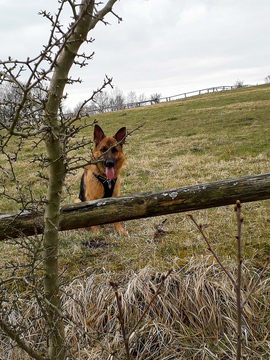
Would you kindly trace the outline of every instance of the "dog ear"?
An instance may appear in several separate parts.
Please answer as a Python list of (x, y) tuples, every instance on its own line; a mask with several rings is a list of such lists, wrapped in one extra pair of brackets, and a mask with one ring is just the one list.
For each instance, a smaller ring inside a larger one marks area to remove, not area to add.
[(100, 126), (96, 124), (94, 128), (94, 141), (95, 145), (98, 145), (105, 136), (104, 132), (103, 131)]
[[(124, 144), (125, 140), (126, 132), (126, 127), (122, 127), (115, 135), (114, 137), (118, 143), (119, 142), (121, 141), (120, 145), (121, 143), (121, 145)], [(123, 140), (123, 141), (120, 140), (124, 139)]]

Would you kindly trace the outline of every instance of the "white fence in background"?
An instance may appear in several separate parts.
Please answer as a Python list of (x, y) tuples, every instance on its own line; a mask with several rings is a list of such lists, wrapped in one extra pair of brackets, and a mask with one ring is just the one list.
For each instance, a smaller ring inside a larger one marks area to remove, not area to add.
[[(124, 104), (111, 106), (106, 106), (101, 109), (97, 106), (96, 108), (93, 107), (89, 112), (88, 110), (86, 115), (91, 115), (99, 113), (111, 112), (139, 107), (148, 106), (164, 102), (168, 102), (182, 99), (190, 97), (195, 96), (212, 93), (216, 92), (232, 90), (237, 88), (237, 86), (220, 86), (216, 87), (212, 87), (204, 89), (187, 92), (171, 96), (153, 99), (142, 101), (138, 101), (131, 103)], [(241, 87), (249, 87), (253, 85), (244, 85)]]

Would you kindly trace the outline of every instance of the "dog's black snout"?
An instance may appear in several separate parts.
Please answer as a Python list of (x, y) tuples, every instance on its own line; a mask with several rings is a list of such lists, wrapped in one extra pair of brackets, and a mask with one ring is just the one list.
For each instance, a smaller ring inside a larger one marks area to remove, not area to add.
[(110, 159), (107, 159), (105, 162), (105, 167), (114, 167), (114, 163), (115, 164), (114, 160)]

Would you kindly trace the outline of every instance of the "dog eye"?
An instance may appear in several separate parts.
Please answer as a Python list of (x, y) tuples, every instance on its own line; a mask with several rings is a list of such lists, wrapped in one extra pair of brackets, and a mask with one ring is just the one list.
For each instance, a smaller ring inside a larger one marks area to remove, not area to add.
[(107, 151), (106, 147), (103, 147), (99, 150), (103, 153)]
[(113, 148), (112, 149), (112, 153), (116, 154), (118, 151), (115, 147)]

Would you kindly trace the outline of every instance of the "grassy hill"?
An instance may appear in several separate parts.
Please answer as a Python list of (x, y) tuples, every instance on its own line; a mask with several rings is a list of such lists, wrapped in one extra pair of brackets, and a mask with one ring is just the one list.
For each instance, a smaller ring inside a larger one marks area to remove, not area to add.
[[(60, 261), (65, 280), (79, 275), (83, 278), (65, 288), (66, 306), (82, 322), (87, 321), (80, 311), (71, 306), (66, 294), (71, 292), (78, 301), (82, 301), (91, 315), (87, 323), (90, 329), (99, 333), (100, 341), (112, 351), (117, 348), (121, 355), (123, 348), (119, 339), (119, 330), (114, 316), (112, 291), (108, 285), (108, 279), (119, 279), (126, 303), (126, 319), (132, 323), (149, 298), (158, 279), (158, 273), (174, 267), (175, 271), (166, 284), (163, 297), (156, 304), (139, 329), (134, 341), (133, 357), (137, 359), (234, 359), (235, 347), (235, 297), (233, 288), (212, 257), (200, 235), (185, 213), (156, 218), (136, 220), (123, 223), (130, 237), (119, 237), (111, 225), (104, 227), (98, 236), (86, 231), (61, 232)], [(270, 84), (204, 95), (151, 106), (96, 115), (87, 120), (91, 122), (96, 119), (107, 135), (113, 135), (122, 125), (131, 130), (143, 125), (129, 137), (124, 147), (127, 160), (122, 173), (121, 195), (157, 190), (269, 172), (270, 148)], [(243, 205), (243, 264), (245, 275), (242, 288), (248, 291), (270, 251), (270, 201), (260, 201)], [(249, 359), (269, 359), (269, 342), (270, 321), (269, 269), (265, 278), (255, 292), (245, 312), (245, 335), (244, 352)], [(236, 249), (236, 221), (232, 205), (218, 208), (194, 211), (193, 216), (201, 224), (215, 251), (231, 272), (235, 275)], [(41, 183), (36, 176), (35, 164), (28, 164), (33, 155), (31, 144), (26, 144), (23, 153), (16, 163), (16, 168), (21, 184), (27, 181), (37, 193), (45, 192), (46, 182)], [(64, 194), (63, 203), (71, 203), (77, 196), (82, 169), (67, 178), (68, 191)], [(5, 261), (13, 257), (18, 261), (15, 244), (2, 243), (1, 267)], [(154, 239), (156, 225), (167, 218), (164, 228), (169, 234)], [(12, 212), (17, 209), (15, 202), (4, 200), (1, 204), (1, 212)], [(107, 359), (99, 344), (91, 354), (91, 359)], [(9, 182), (3, 173), (2, 178), (11, 194), (16, 192), (16, 185)], [(85, 136), (92, 138), (93, 130), (91, 126), (84, 134), (80, 134), (77, 140)], [(104, 321), (108, 307), (112, 311), (106, 327)], [(86, 349), (80, 359), (89, 359)]]
[[(128, 139), (125, 149), (127, 159), (122, 176), (121, 195), (169, 188), (269, 172), (270, 150), (269, 146), (270, 130), (270, 86), (266, 85), (204, 95), (148, 107), (97, 115), (90, 120), (96, 118), (107, 134), (114, 134), (122, 125), (132, 130), (142, 124), (144, 125)], [(127, 260), (129, 269), (134, 259), (135, 271), (150, 263), (154, 266), (163, 267), (164, 257), (170, 259), (166, 264), (174, 257), (180, 265), (188, 261), (187, 256), (199, 257), (207, 251), (184, 213), (168, 217), (165, 228), (171, 233), (156, 244), (152, 238), (156, 226), (165, 217), (126, 222), (125, 226), (130, 235), (132, 248), (125, 246), (122, 250), (122, 240), (106, 230), (100, 235), (112, 237), (121, 248), (119, 262), (124, 271)], [(246, 204), (243, 209), (245, 217), (245, 240), (244, 255), (250, 260), (260, 263), (270, 251), (268, 223), (269, 219), (269, 201)], [(213, 237), (218, 244), (219, 253), (225, 258), (234, 256), (234, 243), (235, 223), (232, 206), (194, 212), (194, 216), (204, 225), (210, 238)], [(79, 180), (82, 171), (79, 171), (72, 186), (72, 193), (78, 192)], [(115, 268), (117, 262), (113, 259), (111, 267)], [(152, 252), (155, 247), (155, 257), (151, 256)], [(134, 246), (138, 246), (138, 251), (134, 251)], [(128, 240), (123, 240), (126, 245)]]

